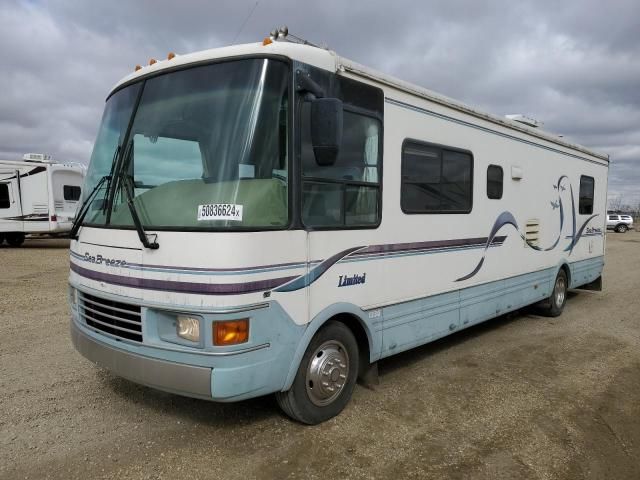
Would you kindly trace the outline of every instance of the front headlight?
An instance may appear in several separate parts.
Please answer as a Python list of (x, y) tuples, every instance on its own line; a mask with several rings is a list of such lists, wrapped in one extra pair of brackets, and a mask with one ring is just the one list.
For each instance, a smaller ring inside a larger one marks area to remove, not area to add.
[(200, 342), (200, 320), (194, 317), (179, 315), (177, 318), (176, 328), (177, 330), (177, 335), (182, 338), (194, 342)]

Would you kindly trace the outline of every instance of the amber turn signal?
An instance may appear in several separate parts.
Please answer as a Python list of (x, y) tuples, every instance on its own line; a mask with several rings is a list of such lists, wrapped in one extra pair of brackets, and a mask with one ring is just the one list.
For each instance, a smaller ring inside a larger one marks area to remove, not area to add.
[(238, 320), (213, 322), (213, 343), (217, 346), (223, 346), (244, 343), (248, 341), (249, 325), (249, 319), (242, 319)]

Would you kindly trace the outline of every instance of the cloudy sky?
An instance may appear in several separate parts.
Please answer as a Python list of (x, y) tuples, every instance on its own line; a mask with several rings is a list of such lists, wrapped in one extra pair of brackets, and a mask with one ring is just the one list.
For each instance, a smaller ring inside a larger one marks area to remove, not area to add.
[(61, 160), (88, 162), (107, 92), (116, 81), (152, 57), (164, 58), (169, 51), (183, 53), (230, 44), (259, 41), (276, 25), (287, 24), (291, 32), (317, 43), (323, 43), (344, 56), (496, 114), (523, 113), (545, 122), (545, 129), (611, 155), (610, 196), (623, 196), (626, 204), (640, 204), (640, 2), (634, 0), (428, 1), (364, 1), (326, 0), (321, 2), (260, 0), (207, 1), (203, 0), (62, 0), (38, 1), (0, 0), (0, 158), (16, 158), (27, 152), (46, 152)]

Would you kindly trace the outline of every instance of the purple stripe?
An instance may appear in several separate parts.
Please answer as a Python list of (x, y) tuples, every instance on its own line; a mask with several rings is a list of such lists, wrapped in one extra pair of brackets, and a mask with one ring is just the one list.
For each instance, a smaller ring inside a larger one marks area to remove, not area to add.
[[(449, 247), (459, 247), (475, 245), (485, 245), (488, 239), (485, 237), (483, 238), (476, 238), (418, 242), (392, 244), (374, 245), (360, 250), (350, 255), (351, 257), (371, 254), (376, 253), (391, 253), (408, 252), (418, 250), (425, 250)], [(492, 243), (503, 243), (507, 236), (495, 237)]]
[(296, 278), (296, 276), (275, 278), (266, 280), (238, 283), (216, 284), (170, 281), (132, 277), (118, 275), (99, 272), (83, 268), (73, 263), (70, 263), (71, 270), (84, 277), (90, 279), (117, 285), (149, 290), (169, 291), (173, 292), (199, 294), (212, 295), (232, 295), (245, 294), (271, 290)]

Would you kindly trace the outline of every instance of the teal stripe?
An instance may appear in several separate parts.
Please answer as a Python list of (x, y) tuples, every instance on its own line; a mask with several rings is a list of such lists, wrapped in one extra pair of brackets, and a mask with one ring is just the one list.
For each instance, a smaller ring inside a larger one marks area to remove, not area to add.
[(254, 274), (296, 269), (305, 268), (307, 264), (300, 264), (296, 265), (292, 265), (284, 267), (276, 267), (259, 269), (245, 270), (215, 271), (198, 271), (175, 269), (171, 269), (147, 267), (133, 266), (129, 265), (127, 268), (139, 271), (145, 271), (161, 273), (174, 273), (194, 275), (224, 276), (233, 275), (245, 275)]

